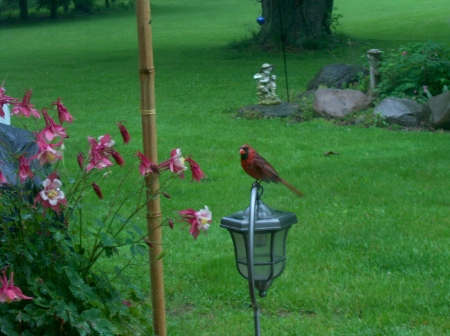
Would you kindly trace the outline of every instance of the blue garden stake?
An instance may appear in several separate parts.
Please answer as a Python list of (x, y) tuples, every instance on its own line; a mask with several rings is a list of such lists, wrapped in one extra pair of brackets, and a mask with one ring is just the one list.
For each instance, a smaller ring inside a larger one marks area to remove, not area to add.
[(265, 18), (263, 16), (259, 16), (256, 20), (256, 21), (259, 25), (263, 25), (265, 22)]
[[(288, 78), (287, 69), (286, 58), (285, 43), (286, 37), (283, 30), (283, 22), (281, 12), (281, 6), (279, 9), (280, 14), (281, 34), (281, 38), (283, 54), (284, 65), (286, 82), (286, 86), (287, 102), (289, 102), (289, 93)], [(261, 26), (265, 23), (265, 19), (261, 14), (256, 20), (257, 23)]]

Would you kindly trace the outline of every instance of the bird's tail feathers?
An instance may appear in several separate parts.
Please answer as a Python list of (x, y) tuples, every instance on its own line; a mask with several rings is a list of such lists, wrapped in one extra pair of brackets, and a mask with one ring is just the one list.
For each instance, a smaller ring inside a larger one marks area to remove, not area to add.
[(294, 193), (298, 196), (301, 197), (303, 196), (303, 193), (296, 188), (292, 185), (286, 181), (280, 178), (280, 180), (279, 181)]

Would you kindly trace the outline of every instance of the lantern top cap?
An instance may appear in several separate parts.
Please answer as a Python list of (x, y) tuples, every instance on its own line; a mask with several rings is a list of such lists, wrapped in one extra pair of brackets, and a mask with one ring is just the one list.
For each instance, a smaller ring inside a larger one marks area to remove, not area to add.
[[(298, 222), (296, 215), (294, 213), (271, 209), (260, 200), (258, 200), (256, 205), (255, 218), (255, 223), (254, 228), (255, 232), (280, 231), (289, 227)], [(246, 210), (237, 212), (222, 218), (220, 226), (229, 230), (244, 233), (249, 231), (250, 212), (249, 207)]]

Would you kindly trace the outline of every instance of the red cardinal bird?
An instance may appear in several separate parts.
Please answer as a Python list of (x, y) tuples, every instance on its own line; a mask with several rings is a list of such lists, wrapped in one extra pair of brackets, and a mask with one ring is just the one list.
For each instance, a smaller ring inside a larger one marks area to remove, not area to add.
[(241, 165), (245, 172), (250, 176), (254, 178), (258, 181), (264, 181), (268, 183), (272, 182), (276, 183), (280, 182), (300, 197), (304, 194), (279, 176), (276, 170), (260, 155), (249, 145), (245, 144), (240, 147)]

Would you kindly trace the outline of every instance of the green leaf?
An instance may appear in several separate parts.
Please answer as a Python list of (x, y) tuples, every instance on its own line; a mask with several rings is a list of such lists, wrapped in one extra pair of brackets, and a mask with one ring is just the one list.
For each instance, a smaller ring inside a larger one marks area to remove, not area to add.
[(30, 331), (26, 330), (22, 332), (21, 336), (34, 336), (34, 334)]
[(82, 278), (79, 275), (76, 270), (72, 269), (73, 268), (66, 267), (64, 270), (66, 275), (70, 281), (74, 286), (80, 286), (84, 284), (84, 282)]
[(54, 320), (54, 316), (50, 316), (54, 314), (54, 309), (47, 309), (49, 310), (41, 309), (36, 309), (33, 313), (32, 315), (36, 323), (37, 327), (39, 327), (53, 322)]
[(28, 249), (24, 249), (23, 248), (22, 253), (27, 260), (27, 261), (32, 262), (34, 261), (34, 257), (33, 256), (29, 251)]
[(155, 260), (159, 260), (163, 258), (166, 254), (167, 252), (164, 250), (159, 254), (158, 255), (155, 259)]
[(94, 222), (97, 226), (102, 227), (102, 228), (105, 227), (105, 222), (98, 219), (95, 219)]
[(142, 237), (144, 235), (142, 229), (137, 225), (133, 225), (132, 227), (134, 231), (138, 234), (139, 237)]
[(115, 254), (118, 254), (119, 252), (119, 250), (117, 248), (113, 247), (104, 247), (104, 249), (106, 257), (110, 258), (111, 257)]
[(56, 315), (62, 319), (63, 321), (67, 321), (69, 319), (68, 312), (70, 309), (66, 302), (63, 300), (59, 300), (55, 306), (55, 311)]
[(44, 298), (42, 297), (38, 297), (33, 300), (33, 303), (38, 306), (44, 308), (51, 308), (51, 306), (48, 301)]
[(102, 242), (103, 246), (107, 247), (111, 247), (115, 245), (116, 245), (116, 241), (114, 237), (111, 236), (106, 233), (102, 233), (100, 234), (102, 237)]
[(116, 213), (114, 216), (115, 219), (120, 220), (118, 221), (122, 224), (125, 224), (127, 222), (127, 218), (126, 218), (121, 215)]
[(80, 336), (84, 336), (90, 334), (92, 330), (87, 322), (81, 317), (80, 316), (74, 324), (73, 322), (73, 325), (77, 330)]
[(54, 233), (53, 236), (54, 240), (57, 242), (63, 241), (62, 240), (66, 237), (60, 232), (58, 231)]
[(18, 335), (14, 330), (14, 326), (6, 316), (2, 316), (4, 317), (0, 317), (0, 326), (1, 324), (0, 330), (3, 334), (8, 335), (14, 336)]
[(24, 311), (19, 311), (17, 315), (17, 317), (16, 319), (20, 322), (26, 322), (26, 323), (30, 321), (31, 319), (30, 315)]
[(125, 238), (124, 243), (127, 245), (132, 245), (134, 244), (134, 240), (131, 238)]
[(148, 247), (141, 244), (134, 244), (130, 246), (130, 250), (133, 256), (138, 255), (144, 255), (148, 253)]
[(103, 318), (101, 313), (99, 309), (95, 308), (93, 308), (83, 312), (81, 315), (92, 328), (93, 329), (103, 335), (113, 335), (116, 330), (115, 326), (106, 319)]
[(69, 289), (74, 296), (76, 298), (81, 300), (85, 302), (89, 302), (92, 297), (93, 293), (92, 289), (88, 286), (84, 284), (80, 286), (69, 285)]

